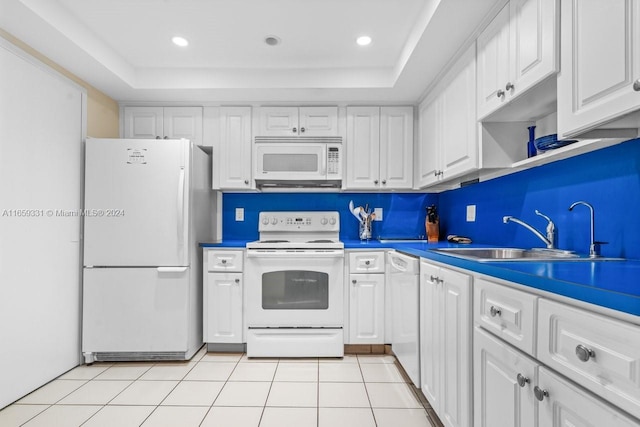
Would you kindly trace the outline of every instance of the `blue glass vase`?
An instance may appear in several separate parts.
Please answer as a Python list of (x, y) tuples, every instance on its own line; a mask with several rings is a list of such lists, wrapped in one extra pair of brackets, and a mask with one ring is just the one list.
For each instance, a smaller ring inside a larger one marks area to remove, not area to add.
[(535, 144), (535, 130), (536, 126), (530, 126), (529, 128), (528, 126), (529, 134), (529, 139), (527, 145), (527, 157), (530, 158), (536, 155), (537, 154), (537, 150)]

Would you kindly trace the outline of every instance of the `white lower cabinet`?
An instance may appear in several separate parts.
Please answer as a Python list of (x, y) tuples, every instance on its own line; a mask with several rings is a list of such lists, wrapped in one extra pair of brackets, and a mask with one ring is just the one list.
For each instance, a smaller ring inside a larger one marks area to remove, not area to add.
[[(553, 427), (640, 426), (640, 419), (632, 418), (640, 412), (640, 327), (521, 291), (508, 286), (478, 278), (475, 283), (474, 338), (474, 427), (512, 426)], [(533, 350), (529, 343), (531, 338), (538, 342)]]
[(432, 264), (422, 259), (420, 266), (420, 297), (421, 385), (423, 392), (444, 425), (450, 427), (472, 426), (472, 355), (471, 306), (471, 276)]
[(385, 338), (385, 273), (384, 251), (375, 251), (371, 252), (353, 251), (348, 254), (349, 270), (347, 286), (349, 301), (348, 307), (349, 331), (348, 344), (385, 344)]
[(243, 265), (243, 251), (235, 250), (205, 249), (204, 260), (203, 300), (204, 304), (203, 311), (203, 342), (213, 344), (219, 343), (232, 344), (243, 344), (243, 275), (242, 271)]

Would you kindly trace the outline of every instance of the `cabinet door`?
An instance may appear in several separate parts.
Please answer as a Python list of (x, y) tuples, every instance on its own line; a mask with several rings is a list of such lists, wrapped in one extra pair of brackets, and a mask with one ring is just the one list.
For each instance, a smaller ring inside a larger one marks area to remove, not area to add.
[(560, 137), (566, 137), (577, 134), (640, 108), (640, 91), (634, 91), (634, 82), (640, 87), (640, 0), (580, 1), (561, 1), (562, 32), (561, 37), (562, 70), (558, 79), (558, 128)]
[(258, 125), (257, 136), (298, 136), (298, 107), (261, 107), (258, 111)]
[(242, 343), (242, 273), (207, 273), (204, 295), (204, 341), (208, 343)]
[(220, 143), (218, 171), (214, 170), (213, 173), (219, 173), (219, 186), (223, 189), (248, 189), (252, 188), (251, 177), (252, 162), (251, 157), (251, 107), (220, 107)]
[[(475, 327), (474, 337), (474, 427), (535, 427), (535, 398), (532, 389), (537, 382), (537, 363), (479, 327)], [(518, 382), (519, 375), (523, 379), (521, 387)]]
[(380, 107), (347, 107), (347, 127), (346, 158), (347, 162), (346, 173), (346, 188), (351, 189), (379, 189), (380, 147)]
[(149, 139), (163, 138), (163, 107), (124, 107), (124, 138)]
[(413, 107), (381, 107), (380, 112), (380, 182), (381, 188), (398, 189), (412, 189), (413, 179)]
[(439, 149), (440, 145), (438, 140), (440, 134), (441, 102), (439, 97), (428, 101), (421, 105), (419, 116), (419, 136), (417, 149), (418, 153), (416, 167), (416, 188), (423, 188), (438, 181), (439, 177), (440, 160), (439, 159), (440, 154)]
[(384, 344), (384, 274), (351, 274), (349, 278), (350, 290), (349, 315), (350, 319), (349, 323), (350, 327), (350, 344)]
[(629, 417), (617, 409), (594, 397), (588, 392), (563, 379), (542, 366), (539, 370), (539, 388), (549, 393), (538, 405), (538, 425), (548, 427), (600, 427), (604, 426), (627, 427), (637, 427), (639, 422)]
[(163, 138), (177, 139), (184, 138), (189, 140), (198, 145), (202, 145), (203, 111), (202, 107), (165, 107), (163, 113)]
[(299, 107), (299, 135), (304, 136), (331, 136), (338, 135), (338, 107)]
[(472, 359), (471, 302), (471, 278), (467, 275), (447, 269), (441, 268), (440, 274), (442, 299), (441, 300), (441, 328), (442, 338), (440, 343), (442, 354), (441, 384), (442, 384), (439, 416), (446, 426), (472, 426), (472, 379), (471, 372)]
[(506, 101), (506, 92), (505, 87), (509, 77), (509, 5), (506, 5), (480, 35), (477, 40), (477, 68), (477, 118), (481, 119), (497, 109)]
[(510, 0), (510, 39), (511, 67), (509, 81), (514, 88), (506, 91), (509, 98), (518, 95), (558, 70), (558, 28), (558, 2), (554, 0)]
[(433, 408), (440, 414), (439, 409), (442, 405), (440, 389), (441, 385), (441, 366), (442, 362), (440, 341), (441, 337), (440, 327), (441, 323), (441, 294), (438, 282), (439, 268), (421, 261), (420, 268), (420, 349), (421, 389)]
[(475, 106), (476, 82), (476, 57), (475, 46), (471, 46), (459, 59), (452, 69), (452, 79), (445, 89), (441, 97), (442, 102), (441, 133), (438, 139), (441, 146), (441, 179), (453, 178), (478, 168), (478, 153), (479, 147), (477, 133), (477, 124)]

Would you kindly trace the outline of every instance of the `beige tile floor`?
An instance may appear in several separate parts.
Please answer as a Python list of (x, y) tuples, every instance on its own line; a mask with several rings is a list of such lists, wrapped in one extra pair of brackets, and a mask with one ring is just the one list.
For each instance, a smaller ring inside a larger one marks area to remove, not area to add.
[(295, 426), (300, 427), (364, 427), (375, 426), (432, 427), (427, 413), (395, 365), (393, 356), (346, 356), (342, 359), (249, 359), (243, 354), (206, 353), (203, 348), (190, 362), (134, 363), (100, 363), (77, 367), (0, 411), (0, 426), (93, 427), (159, 426), (202, 427), (222, 426), (247, 427)]

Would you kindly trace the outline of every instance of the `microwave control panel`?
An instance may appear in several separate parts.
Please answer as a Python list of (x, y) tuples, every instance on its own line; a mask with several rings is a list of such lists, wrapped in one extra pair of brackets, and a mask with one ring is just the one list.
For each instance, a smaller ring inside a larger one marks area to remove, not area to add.
[(337, 175), (341, 174), (340, 148), (337, 146), (327, 146), (327, 175)]

